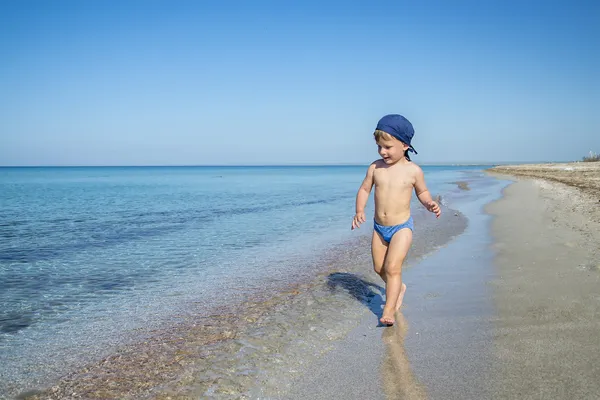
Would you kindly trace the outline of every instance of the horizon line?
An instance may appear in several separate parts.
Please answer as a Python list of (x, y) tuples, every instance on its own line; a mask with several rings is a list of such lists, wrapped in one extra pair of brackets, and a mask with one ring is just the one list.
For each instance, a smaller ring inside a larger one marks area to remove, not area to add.
[[(103, 165), (99, 164), (95, 165), (22, 165), (0, 165), (0, 168), (156, 168), (177, 167), (181, 168), (192, 167), (233, 167), (237, 168), (244, 167), (316, 167), (367, 166), (372, 163), (317, 163), (313, 164), (307, 163), (296, 163), (292, 164), (149, 164), (113, 165)], [(539, 161), (507, 161), (485, 162), (481, 161), (475, 162), (426, 162), (417, 164), (423, 166), (481, 166), (496, 165), (519, 164), (566, 163), (580, 162), (579, 160), (575, 161), (537, 160)]]

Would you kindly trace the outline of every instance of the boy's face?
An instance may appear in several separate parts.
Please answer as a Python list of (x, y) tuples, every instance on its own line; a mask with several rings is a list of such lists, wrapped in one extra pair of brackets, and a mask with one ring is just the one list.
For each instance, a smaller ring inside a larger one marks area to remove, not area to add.
[(392, 165), (404, 158), (404, 153), (409, 147), (402, 142), (392, 137), (391, 139), (387, 139), (381, 138), (376, 142), (378, 146), (378, 152), (386, 164)]

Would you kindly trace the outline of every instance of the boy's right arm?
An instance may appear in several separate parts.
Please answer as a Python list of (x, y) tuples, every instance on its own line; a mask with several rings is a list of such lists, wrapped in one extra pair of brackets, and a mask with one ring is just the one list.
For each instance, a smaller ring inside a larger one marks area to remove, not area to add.
[(356, 199), (356, 212), (352, 224), (352, 229), (359, 228), (360, 224), (364, 223), (366, 220), (364, 212), (373, 184), (373, 178), (375, 167), (375, 163), (372, 163), (369, 167), (367, 171), (366, 175), (358, 191)]
[(435, 214), (438, 219), (441, 214), (441, 210), (438, 204), (433, 200), (431, 195), (425, 183), (424, 176), (423, 172), (421, 168), (417, 166), (415, 177), (414, 189), (418, 199), (427, 210)]

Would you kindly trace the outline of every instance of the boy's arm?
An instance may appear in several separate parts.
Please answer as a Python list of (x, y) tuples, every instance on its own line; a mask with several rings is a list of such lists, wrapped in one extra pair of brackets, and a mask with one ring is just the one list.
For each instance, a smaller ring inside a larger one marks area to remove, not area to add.
[(428, 210), (436, 214), (437, 217), (439, 217), (441, 213), (439, 206), (433, 199), (426, 185), (423, 172), (421, 168), (417, 166), (417, 170), (415, 178), (415, 183), (414, 187), (417, 197), (423, 206)]
[(372, 163), (369, 167), (367, 171), (366, 175), (358, 191), (356, 199), (356, 214), (364, 212), (373, 184), (373, 178), (375, 166), (375, 163)]
[(372, 163), (369, 167), (365, 177), (358, 191), (356, 198), (356, 212), (352, 224), (352, 229), (359, 228), (361, 224), (365, 222), (366, 218), (364, 212), (374, 181), (373, 178), (375, 166), (375, 163)]

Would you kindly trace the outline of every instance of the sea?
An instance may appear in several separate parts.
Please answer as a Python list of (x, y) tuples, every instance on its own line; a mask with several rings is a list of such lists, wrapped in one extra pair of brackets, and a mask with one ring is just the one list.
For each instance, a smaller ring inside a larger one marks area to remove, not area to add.
[[(314, 279), (345, 253), (348, 263), (358, 259), (367, 260), (372, 221), (355, 231), (350, 230), (356, 193), (368, 166), (94, 167), (0, 167), (0, 399), (48, 389), (58, 381), (78, 372), (129, 346), (134, 346), (192, 320), (194, 326), (212, 321), (237, 307), (254, 301), (268, 302)], [(445, 208), (452, 208), (470, 194), (463, 183), (485, 182), (484, 165), (422, 166), (430, 192), (440, 198)], [(372, 197), (367, 208), (368, 216), (373, 212)], [(413, 197), (414, 209), (421, 207)], [(270, 310), (278, 304), (270, 302)]]

